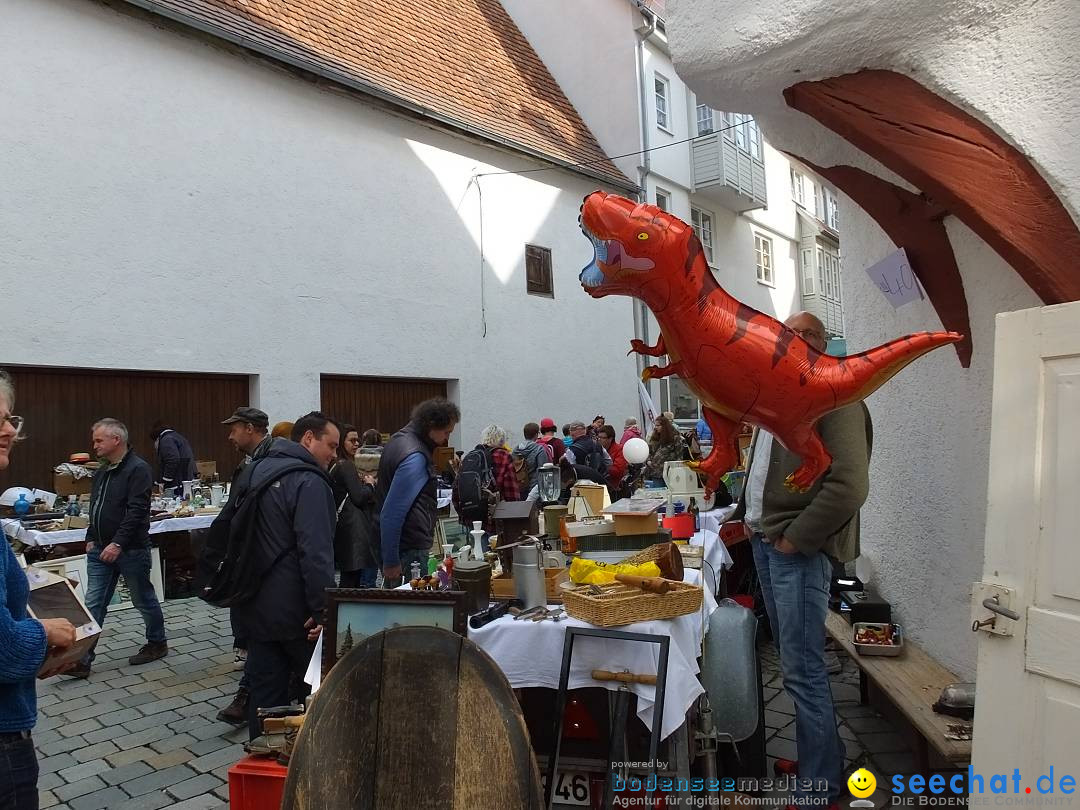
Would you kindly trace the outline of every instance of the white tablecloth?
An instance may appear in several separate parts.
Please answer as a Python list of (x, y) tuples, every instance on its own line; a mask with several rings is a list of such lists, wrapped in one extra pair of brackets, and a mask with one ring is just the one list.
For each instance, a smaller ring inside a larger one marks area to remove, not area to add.
[[(538, 687), (558, 689), (563, 647), (566, 627), (601, 629), (568, 616), (559, 622), (514, 621), (512, 616), (505, 616), (478, 630), (469, 629), (468, 636), (496, 661), (514, 688)], [(718, 606), (707, 587), (702, 611), (668, 620), (641, 622), (611, 629), (619, 631), (670, 636), (664, 715), (661, 725), (661, 737), (666, 738), (680, 727), (691, 705), (704, 691), (697, 677), (699, 670), (697, 663), (707, 619)], [(619, 640), (584, 637), (575, 640), (569, 683), (571, 689), (602, 686), (615, 691), (619, 685), (591, 679), (591, 670), (628, 671), (639, 674), (657, 674), (659, 659), (659, 645)], [(655, 687), (632, 683), (631, 688), (637, 695), (638, 716), (650, 730), (654, 721)], [(687, 570), (685, 581), (696, 584), (701, 582), (699, 571)]]
[[(4, 519), (2, 522), (4, 533), (9, 537), (30, 546), (46, 546), (85, 541), (86, 529), (79, 529), (45, 532), (27, 529), (17, 519)], [(150, 524), (149, 534), (153, 535), (166, 532), (187, 531), (209, 527), (217, 514), (205, 514), (189, 517), (164, 519)]]
[(703, 567), (711, 591), (715, 593), (717, 581), (721, 568), (726, 569), (733, 565), (733, 560), (725, 545), (719, 536), (719, 529), (735, 511), (736, 505), (731, 505), (699, 514), (699, 530), (689, 541), (692, 546), (704, 546), (703, 558), (708, 565)]

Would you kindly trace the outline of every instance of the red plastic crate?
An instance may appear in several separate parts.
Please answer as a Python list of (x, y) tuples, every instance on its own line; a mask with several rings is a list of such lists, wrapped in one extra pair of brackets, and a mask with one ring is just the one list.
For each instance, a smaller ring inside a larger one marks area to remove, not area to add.
[(228, 769), (228, 775), (230, 806), (231, 810), (277, 810), (281, 805), (287, 772), (287, 768), (277, 763), (274, 758), (251, 756), (247, 756)]

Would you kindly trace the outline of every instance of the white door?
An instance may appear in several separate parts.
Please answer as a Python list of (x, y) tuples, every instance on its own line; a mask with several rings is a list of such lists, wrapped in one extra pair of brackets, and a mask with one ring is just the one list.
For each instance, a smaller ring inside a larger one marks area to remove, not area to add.
[[(1008, 775), (1008, 792), (1051, 806), (1049, 800), (1080, 802), (1080, 302), (998, 315), (997, 320), (989, 483), (983, 592), (972, 601), (975, 620), (993, 615), (980, 604), (994, 590), (987, 586), (1003, 586), (1000, 600), (1021, 616), (1015, 621), (999, 616), (992, 630), (980, 629), (972, 767), (985, 781), (983, 799), (992, 802), (990, 776), (998, 773)], [(1019, 791), (1014, 789), (1014, 770), (1020, 769)]]

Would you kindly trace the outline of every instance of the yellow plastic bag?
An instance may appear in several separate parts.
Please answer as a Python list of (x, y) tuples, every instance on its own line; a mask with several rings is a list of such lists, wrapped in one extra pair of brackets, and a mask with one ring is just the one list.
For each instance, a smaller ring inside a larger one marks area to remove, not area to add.
[(640, 564), (620, 564), (610, 565), (597, 561), (577, 558), (572, 561), (569, 571), (571, 581), (576, 584), (592, 584), (601, 585), (613, 583), (616, 575), (630, 575), (646, 577), (658, 577), (662, 575), (656, 562), (648, 562)]

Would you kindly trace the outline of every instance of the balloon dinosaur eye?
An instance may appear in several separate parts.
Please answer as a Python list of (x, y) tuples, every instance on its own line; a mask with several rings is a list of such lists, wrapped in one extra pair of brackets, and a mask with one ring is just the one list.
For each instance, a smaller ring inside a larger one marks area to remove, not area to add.
[(637, 236), (638, 239), (643, 241), (649, 239), (649, 235), (648, 234), (644, 232), (640, 232)]

